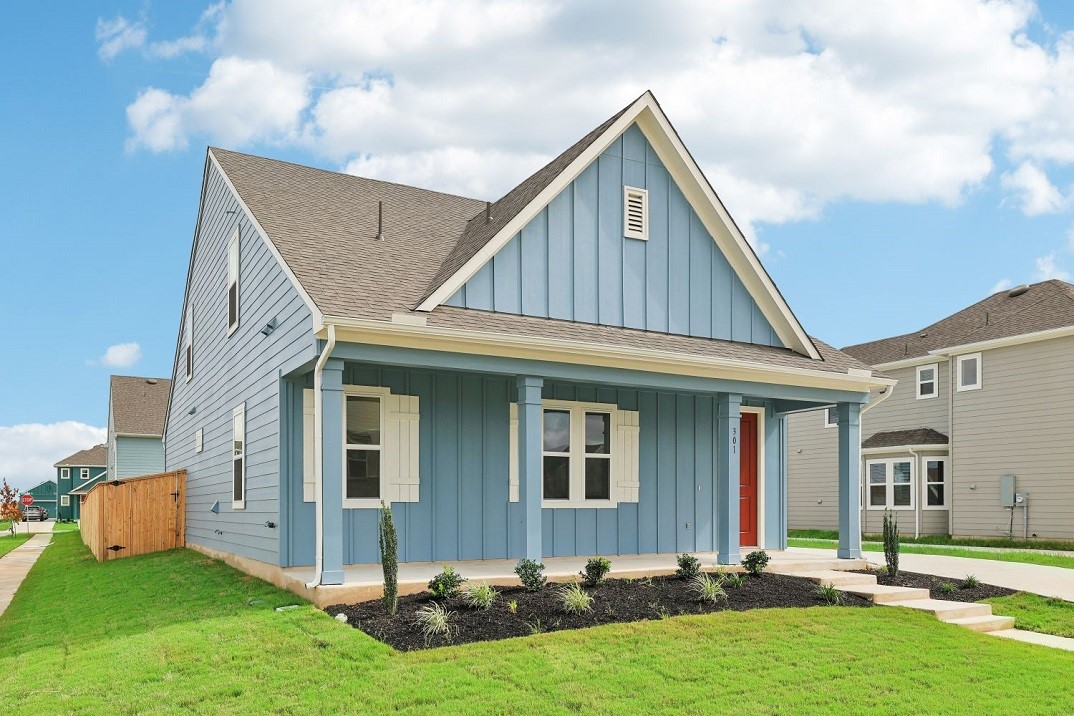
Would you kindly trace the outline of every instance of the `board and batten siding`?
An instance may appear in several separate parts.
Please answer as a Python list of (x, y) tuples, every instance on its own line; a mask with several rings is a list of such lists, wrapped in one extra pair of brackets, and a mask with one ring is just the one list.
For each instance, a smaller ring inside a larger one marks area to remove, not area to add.
[[(1002, 474), (1015, 474), (1017, 491), (1029, 493), (1029, 535), (1044, 538), (1074, 539), (1074, 351), (1074, 336), (988, 350), (982, 353), (982, 389), (955, 393), (954, 410), (954, 470), (956, 477), (953, 526), (954, 534), (970, 536), (997, 536), (1009, 528), (1010, 512), (1000, 506), (999, 481)], [(1014, 535), (1022, 536), (1022, 512), (1017, 508), (1014, 517)]]
[[(399, 561), (412, 562), (513, 558), (523, 554), (520, 503), (509, 503), (509, 404), (515, 397), (514, 380), (477, 374), (383, 368), (348, 363), (343, 377), (346, 384), (388, 387), (392, 392), (420, 397), (420, 500), (415, 503), (393, 503), (393, 516), (399, 536)], [(605, 509), (542, 509), (543, 553), (548, 556), (690, 552), (715, 550), (714, 466), (716, 445), (716, 403), (711, 396), (549, 383), (544, 388), (544, 398), (613, 404), (640, 413), (640, 501)], [(314, 503), (302, 501), (302, 384), (288, 381), (285, 402), (288, 419), (284, 421), (288, 537), (285, 558), (288, 565), (312, 565), (314, 554)], [(767, 412), (764, 494), (766, 543), (771, 549), (783, 542), (783, 422)], [(377, 562), (376, 509), (345, 509), (344, 514), (344, 561), (348, 564)]]
[[(633, 124), (445, 303), (454, 306), (776, 346), (782, 343), (640, 130)], [(649, 240), (624, 238), (624, 185), (648, 190)]]
[(162, 439), (152, 437), (139, 437), (115, 436), (116, 452), (115, 469), (114, 478), (120, 479), (160, 473), (164, 471), (164, 452)]
[[(310, 310), (215, 168), (209, 165), (186, 298), (193, 303), (193, 378), (187, 383), (182, 360), (175, 367), (165, 446), (167, 470), (187, 469), (187, 542), (279, 564), (280, 483), (280, 377), (316, 358)], [(244, 402), (246, 419), (246, 509), (232, 508), (232, 410)], [(227, 336), (227, 243), (237, 225), (240, 232), (239, 326), (231, 336)], [(195, 453), (195, 431), (204, 430), (203, 452)], [(267, 337), (260, 332), (274, 318), (277, 326)], [(187, 326), (181, 324), (178, 341), (181, 347)], [(186, 304), (180, 318), (185, 324)], [(218, 502), (218, 515), (210, 510)]]

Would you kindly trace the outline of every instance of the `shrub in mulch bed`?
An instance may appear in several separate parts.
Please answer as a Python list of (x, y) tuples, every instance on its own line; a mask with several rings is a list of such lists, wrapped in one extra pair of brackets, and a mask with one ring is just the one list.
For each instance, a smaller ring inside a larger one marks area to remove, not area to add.
[[(890, 577), (884, 568), (877, 570), (864, 570), (865, 573), (874, 574), (879, 585), (929, 589), (931, 599), (962, 602), (975, 602), (990, 598), (1007, 596), (1017, 592), (1013, 590), (993, 585), (981, 584), (974, 587), (964, 586), (964, 579), (952, 578), (909, 572), (899, 571), (897, 577)], [(942, 587), (945, 583), (953, 585), (954, 589), (946, 592)]]
[[(565, 614), (560, 594), (561, 584), (551, 584), (535, 592), (528, 592), (520, 587), (505, 587), (488, 610), (469, 607), (464, 597), (436, 600), (427, 592), (400, 598), (396, 617), (387, 617), (379, 601), (334, 605), (325, 610), (330, 615), (346, 614), (349, 623), (377, 639), (403, 651), (524, 636), (544, 632), (583, 628), (605, 624), (660, 619), (678, 615), (701, 614), (726, 610), (741, 611), (764, 608), (826, 606), (823, 597), (817, 594), (817, 584), (802, 578), (773, 574), (748, 578), (740, 587), (726, 587), (727, 599), (718, 603), (702, 602), (690, 582), (672, 576), (638, 580), (608, 579), (597, 586), (583, 588), (594, 598), (590, 609), (579, 614)], [(438, 601), (451, 612), (452, 631), (447, 636), (435, 636), (427, 640), (417, 619), (417, 612), (434, 601)], [(868, 600), (846, 595), (844, 606), (872, 606)]]

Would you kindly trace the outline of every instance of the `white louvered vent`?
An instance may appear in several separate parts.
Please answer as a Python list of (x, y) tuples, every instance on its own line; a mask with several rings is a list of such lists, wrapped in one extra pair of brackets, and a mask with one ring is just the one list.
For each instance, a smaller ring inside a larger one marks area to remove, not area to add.
[(648, 203), (647, 190), (626, 186), (624, 186), (624, 236), (628, 238), (644, 240), (648, 240)]

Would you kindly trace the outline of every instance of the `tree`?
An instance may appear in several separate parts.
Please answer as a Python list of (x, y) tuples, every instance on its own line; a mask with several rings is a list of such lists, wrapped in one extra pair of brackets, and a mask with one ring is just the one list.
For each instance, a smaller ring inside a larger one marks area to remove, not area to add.
[(17, 493), (8, 483), (6, 479), (3, 479), (0, 489), (0, 520), (11, 520), (10, 531), (14, 533), (16, 524), (22, 520), (22, 513), (17, 498)]

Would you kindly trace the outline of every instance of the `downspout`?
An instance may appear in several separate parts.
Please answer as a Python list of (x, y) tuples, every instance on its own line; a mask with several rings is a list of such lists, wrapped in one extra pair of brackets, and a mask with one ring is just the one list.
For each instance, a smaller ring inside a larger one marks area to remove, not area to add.
[[(896, 386), (892, 385), (887, 387), (879, 396), (875, 401), (871, 401), (863, 407), (859, 413), (859, 420), (864, 413), (888, 399), (893, 392)], [(859, 459), (859, 501), (863, 503), (865, 498), (863, 485), (865, 484), (866, 476), (865, 464), (866, 460), (865, 456), (861, 455)], [(866, 534), (868, 523), (868, 511), (863, 510), (861, 505), (858, 509), (865, 513), (864, 521), (861, 522), (861, 531)]]
[(314, 427), (315, 449), (314, 461), (315, 483), (315, 570), (313, 579), (304, 586), (309, 589), (313, 589), (320, 585), (323, 565), (323, 516), (322, 512), (323, 470), (323, 439), (322, 396), (323, 370), (336, 344), (335, 325), (327, 324), (328, 336), (326, 344), (315, 365), (314, 374)]
[(920, 536), (921, 495), (920, 484), (920, 456), (915, 448), (909, 446), (908, 450), (913, 457), (912, 475), (917, 479), (912, 479), (912, 490), (918, 493), (915, 497), (915, 508), (914, 512), (915, 518), (915, 540)]
[(954, 484), (955, 467), (954, 460), (954, 403), (956, 392), (956, 371), (955, 367), (956, 361), (955, 356), (949, 356), (949, 395), (948, 418), (948, 453), (946, 483), (952, 488), (948, 491), (945, 485), (946, 496), (948, 503), (948, 515), (949, 519), (948, 534), (954, 536)]

